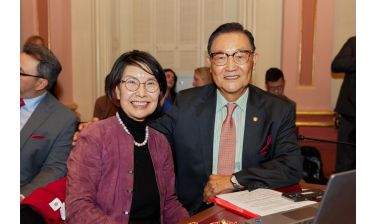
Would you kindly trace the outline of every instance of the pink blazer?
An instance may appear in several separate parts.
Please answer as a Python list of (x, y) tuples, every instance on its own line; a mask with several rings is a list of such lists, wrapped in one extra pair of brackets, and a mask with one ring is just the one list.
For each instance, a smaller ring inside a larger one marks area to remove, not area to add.
[[(72, 151), (67, 162), (68, 166), (66, 202), (66, 209), (67, 223), (128, 223), (130, 212), (132, 199), (133, 177), (133, 162), (134, 152), (133, 137), (125, 132), (115, 116), (92, 124), (81, 133), (80, 137)], [(173, 160), (171, 149), (165, 136), (154, 129), (149, 128), (149, 135), (148, 146), (155, 171), (156, 179), (159, 191), (160, 201), (160, 214), (162, 223), (175, 223), (190, 216), (177, 199), (175, 192), (175, 178)]]

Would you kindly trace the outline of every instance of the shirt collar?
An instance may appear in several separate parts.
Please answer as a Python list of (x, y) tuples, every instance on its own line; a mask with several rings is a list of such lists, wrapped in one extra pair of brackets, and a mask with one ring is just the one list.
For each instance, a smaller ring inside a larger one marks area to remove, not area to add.
[(233, 102), (230, 102), (225, 99), (222, 95), (220, 91), (217, 89), (217, 100), (216, 113), (226, 107), (224, 106), (229, 103), (236, 103), (238, 108), (242, 110), (243, 111), (245, 111), (246, 108), (249, 91), (247, 87), (245, 93), (240, 96), (240, 98)]
[(23, 108), (29, 110), (34, 110), (42, 100), (43, 100), (47, 93), (47, 91), (46, 91), (41, 95), (33, 98), (25, 99), (24, 100), (25, 106), (24, 104)]

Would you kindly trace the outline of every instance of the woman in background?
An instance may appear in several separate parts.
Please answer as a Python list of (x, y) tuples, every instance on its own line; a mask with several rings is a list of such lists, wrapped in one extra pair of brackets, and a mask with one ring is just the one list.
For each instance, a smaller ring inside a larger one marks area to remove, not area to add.
[(194, 78), (192, 84), (194, 87), (198, 87), (206, 85), (212, 83), (212, 75), (209, 67), (199, 67), (194, 70)]
[(120, 106), (115, 116), (94, 123), (83, 130), (68, 160), (67, 190), (66, 195), (67, 223), (175, 223), (188, 217), (188, 213), (177, 200), (175, 192), (175, 176), (171, 149), (165, 136), (147, 125), (149, 116), (154, 112), (166, 90), (166, 79), (160, 64), (150, 54), (140, 51), (133, 51), (121, 55), (115, 63), (109, 75), (109, 83), (106, 93), (111, 100), (118, 99)]
[(173, 104), (177, 94), (176, 91), (177, 77), (175, 72), (171, 69), (167, 68), (168, 69), (164, 69), (165, 74), (167, 83), (167, 89), (165, 94), (162, 100), (161, 101), (161, 112), (163, 113), (167, 111)]

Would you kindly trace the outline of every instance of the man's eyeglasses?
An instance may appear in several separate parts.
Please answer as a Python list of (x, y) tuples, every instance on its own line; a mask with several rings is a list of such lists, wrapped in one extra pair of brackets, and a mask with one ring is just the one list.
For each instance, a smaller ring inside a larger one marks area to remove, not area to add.
[(45, 77), (38, 75), (32, 75), (20, 72), (20, 76), (25, 76), (39, 78), (45, 79)]
[(141, 83), (138, 79), (133, 77), (129, 77), (124, 80), (121, 80), (121, 83), (124, 83), (126, 88), (130, 91), (134, 91), (133, 92), (138, 90), (141, 84), (144, 84), (146, 91), (152, 93), (158, 90), (159, 89), (159, 85), (157, 81), (157, 80), (152, 79), (148, 80), (145, 82)]
[(235, 63), (239, 65), (241, 65), (247, 63), (251, 55), (252, 56), (256, 54), (252, 51), (246, 50), (240, 50), (238, 51), (237, 51), (232, 54), (228, 54), (224, 52), (218, 52), (210, 53), (210, 57), (214, 64), (218, 66), (222, 66), (227, 64), (228, 60), (229, 57), (232, 56)]

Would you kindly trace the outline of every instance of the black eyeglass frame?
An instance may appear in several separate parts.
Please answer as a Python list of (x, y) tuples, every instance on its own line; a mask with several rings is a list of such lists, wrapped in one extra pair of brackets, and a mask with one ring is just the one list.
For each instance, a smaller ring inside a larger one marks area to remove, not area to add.
[(39, 78), (46, 79), (46, 78), (40, 75), (32, 75), (25, 73), (20, 72), (20, 76), (24, 76), (31, 77)]
[[(213, 62), (215, 65), (219, 66), (223, 66), (227, 64), (228, 62), (229, 57), (232, 56), (235, 63), (239, 65), (242, 65), (248, 62), (250, 58), (250, 56), (255, 56), (255, 51), (247, 50), (238, 50), (231, 54), (229, 54), (225, 52), (213, 52), (209, 54), (210, 58)], [(236, 59), (235, 55), (239, 53), (246, 53), (248, 57), (247, 60), (242, 63), (238, 63), (237, 59)], [(214, 56), (219, 54), (223, 54), (227, 56), (226, 57), (225, 63), (221, 63), (217, 64), (217, 61), (214, 60)]]

